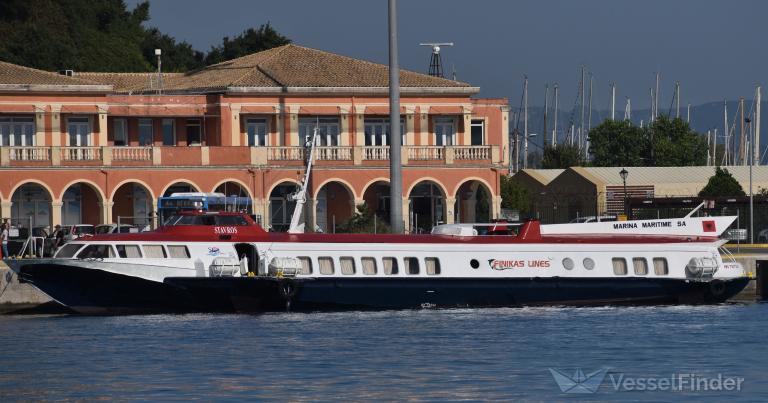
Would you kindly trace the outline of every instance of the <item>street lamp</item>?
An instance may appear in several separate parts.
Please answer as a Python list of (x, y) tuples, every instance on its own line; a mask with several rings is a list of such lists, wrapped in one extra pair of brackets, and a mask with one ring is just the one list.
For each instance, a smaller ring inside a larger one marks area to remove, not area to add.
[(627, 208), (627, 196), (626, 181), (629, 172), (624, 168), (623, 167), (619, 174), (622, 179), (623, 183), (624, 206), (624, 212), (627, 217), (628, 217)]

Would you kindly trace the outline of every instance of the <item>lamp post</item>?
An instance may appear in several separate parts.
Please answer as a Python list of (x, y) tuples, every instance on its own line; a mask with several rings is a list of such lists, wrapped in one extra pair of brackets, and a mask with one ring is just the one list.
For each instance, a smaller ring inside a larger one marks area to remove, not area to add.
[(623, 167), (619, 174), (622, 179), (623, 183), (624, 208), (624, 212), (625, 216), (629, 216), (627, 212), (627, 194), (626, 181), (629, 172), (624, 168)]

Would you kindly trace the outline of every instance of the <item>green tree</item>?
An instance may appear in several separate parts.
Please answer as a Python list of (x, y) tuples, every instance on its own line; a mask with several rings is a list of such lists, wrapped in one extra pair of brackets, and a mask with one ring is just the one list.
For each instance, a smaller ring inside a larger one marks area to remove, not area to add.
[(584, 166), (584, 160), (582, 154), (576, 146), (561, 143), (554, 146), (549, 145), (545, 146), (543, 153), (542, 166), (543, 169), (564, 169), (575, 166)]
[(527, 213), (530, 209), (530, 200), (528, 194), (527, 189), (513, 180), (511, 176), (503, 175), (501, 177), (501, 199), (502, 197), (501, 208), (517, 210), (522, 213)]
[(597, 166), (641, 166), (645, 164), (644, 160), (648, 149), (648, 143), (644, 131), (627, 120), (613, 120), (607, 119), (602, 123), (589, 131), (590, 151), (593, 157), (592, 165)]
[(708, 144), (705, 137), (700, 135), (692, 130), (687, 122), (680, 118), (671, 119), (665, 115), (661, 115), (648, 127), (646, 131), (651, 147), (649, 151), (648, 160), (652, 166), (694, 166), (706, 164)]
[(358, 205), (357, 204), (355, 213), (347, 220), (336, 227), (336, 232), (341, 233), (375, 233), (390, 233), (391, 230), (388, 224), (380, 219), (371, 211), (366, 203), (362, 203)]
[(710, 177), (707, 184), (699, 193), (699, 197), (720, 197), (745, 196), (745, 192), (739, 183), (726, 168), (717, 167), (714, 175)]
[(262, 25), (257, 29), (250, 28), (232, 39), (228, 37), (224, 37), (222, 45), (217, 47), (212, 47), (205, 59), (207, 65), (213, 64), (261, 51), (291, 43), (291, 40), (280, 34), (268, 23)]
[(204, 53), (196, 50), (188, 43), (183, 41), (179, 43), (172, 37), (162, 33), (156, 28), (150, 28), (146, 33), (143, 40), (140, 45), (143, 57), (151, 63), (154, 69), (156, 66), (156, 57), (154, 51), (158, 48), (162, 50), (163, 71), (182, 72), (196, 69), (204, 66)]

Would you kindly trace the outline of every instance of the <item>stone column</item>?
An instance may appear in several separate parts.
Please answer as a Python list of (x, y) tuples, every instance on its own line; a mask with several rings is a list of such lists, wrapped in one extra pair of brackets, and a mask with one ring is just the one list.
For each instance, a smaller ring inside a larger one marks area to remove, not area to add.
[(12, 205), (13, 203), (9, 200), (3, 200), (0, 204), (0, 218), (9, 218), (11, 217)]
[(409, 202), (409, 198), (406, 194), (406, 196), (402, 198), (402, 209), (404, 226), (405, 232), (409, 233), (410, 231), (410, 213)]
[(61, 106), (60, 105), (56, 106), (52, 106), (51, 123), (51, 134), (52, 138), (51, 142), (51, 146), (61, 146), (61, 110)]
[(62, 225), (62, 210), (63, 202), (59, 200), (51, 202), (51, 228), (55, 227), (55, 225)]
[(406, 107), (405, 114), (405, 143), (401, 144), (404, 146), (407, 145), (411, 145), (415, 144), (415, 107)]
[(461, 138), (458, 145), (464, 145), (466, 146), (471, 145), (471, 111), (465, 107), (463, 115), (463, 130), (461, 134)]
[(107, 224), (112, 223), (112, 216), (114, 203), (115, 202), (111, 201), (103, 202), (98, 204), (101, 208), (101, 224)]
[[(307, 203), (305, 206), (310, 208), (305, 208), (305, 214), (304, 218), (305, 226), (305, 232), (315, 232), (317, 222), (316, 218), (318, 201), (316, 198), (308, 198)], [(329, 227), (328, 232), (333, 231)], [(330, 226), (330, 223), (326, 223), (326, 224)]]
[[(501, 123), (501, 136), (502, 134), (501, 143), (501, 161), (503, 165), (509, 165), (510, 161), (509, 158), (510, 154), (509, 129), (509, 111), (510, 109), (508, 105), (506, 105), (501, 107), (502, 122)], [(486, 133), (488, 133), (488, 127), (486, 127)]]
[(284, 108), (281, 106), (277, 106), (275, 109), (275, 114), (277, 138), (276, 144), (269, 144), (272, 146), (279, 146), (284, 145), (285, 141), (285, 123), (284, 121), (285, 117)]
[(43, 146), (48, 145), (45, 141), (45, 105), (35, 105), (35, 146)]
[(501, 196), (495, 196), (493, 197), (492, 198), (492, 210), (491, 212), (492, 218), (496, 219), (500, 217), (502, 200)]
[[(364, 114), (359, 112), (354, 115), (356, 120), (355, 129), (356, 129), (355, 138), (355, 145), (360, 146), (365, 146), (365, 133)], [(358, 108), (359, 111), (362, 108)]]
[(99, 108), (99, 112), (97, 115), (97, 119), (96, 123), (99, 127), (98, 138), (98, 146), (108, 146), (108, 133), (107, 114), (106, 109)]
[(241, 106), (238, 104), (230, 104), (231, 116), (231, 142), (232, 146), (240, 146), (242, 142), (241, 139), (241, 133), (240, 116)]
[(427, 114), (428, 109), (422, 108), (419, 115), (420, 123), (420, 130), (419, 135), (420, 145), (429, 145), (429, 124), (428, 126), (429, 117), (428, 112)]
[(298, 119), (298, 113), (293, 111), (288, 114), (290, 118), (290, 129), (287, 137), (285, 140), (285, 146), (303, 146), (298, 140), (298, 134), (299, 130), (298, 125), (299, 124)]
[(262, 228), (266, 229), (267, 225), (267, 208), (266, 199), (253, 199), (253, 214), (261, 216), (262, 223), (261, 221)]
[(445, 198), (446, 211), (445, 222), (447, 224), (453, 224), (455, 220), (454, 219), (455, 210), (456, 204), (456, 198), (452, 197), (449, 197)]
[(350, 125), (350, 119), (353, 117), (349, 114), (349, 110), (344, 108), (340, 108), (340, 121), (339, 146), (348, 146), (352, 144), (351, 138)]

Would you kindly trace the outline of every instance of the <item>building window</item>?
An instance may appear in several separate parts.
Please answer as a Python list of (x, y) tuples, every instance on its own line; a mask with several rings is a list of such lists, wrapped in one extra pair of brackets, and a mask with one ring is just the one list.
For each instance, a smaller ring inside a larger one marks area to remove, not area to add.
[(113, 119), (113, 141), (115, 146), (127, 146), (128, 144), (127, 123), (126, 119)]
[(301, 273), (299, 274), (306, 275), (312, 274), (312, 262), (310, 258), (308, 257), (298, 257), (299, 261), (301, 262), (302, 268)]
[(471, 130), (471, 145), (485, 145), (484, 130), (484, 120), (480, 119), (473, 119), (470, 126)]
[(139, 144), (143, 146), (152, 145), (153, 143), (153, 124), (152, 119), (139, 119)]
[(73, 117), (68, 119), (68, 146), (77, 147), (83, 147), (92, 145), (91, 137), (90, 122), (88, 117)]
[(361, 259), (363, 274), (368, 275), (373, 275), (377, 274), (377, 267), (375, 258), (371, 257), (363, 257)]
[(625, 259), (623, 258), (613, 258), (612, 260), (613, 270), (615, 275), (626, 275), (627, 273), (627, 263)]
[(340, 257), (340, 261), (341, 273), (345, 275), (354, 275), (356, 271), (354, 259), (353, 257)]
[(188, 119), (186, 124), (187, 128), (187, 145), (201, 145), (202, 132), (202, 128), (201, 123), (199, 119)]
[(406, 274), (413, 275), (418, 275), (419, 273), (419, 262), (418, 258), (414, 257), (405, 257), (404, 260), (404, 269)]
[(266, 119), (247, 119), (246, 124), (246, 128), (248, 139), (248, 146), (268, 146), (268, 138), (267, 123)]
[(385, 257), (381, 259), (383, 260), (384, 275), (397, 275), (398, 273), (398, 263), (395, 257)]
[(176, 146), (175, 119), (163, 119), (162, 123), (163, 145), (168, 146)]
[(425, 263), (426, 271), (427, 275), (438, 275), (441, 273), (441, 269), (440, 262), (438, 258), (430, 257), (429, 258), (425, 258)]
[(303, 146), (312, 140), (315, 127), (318, 127), (318, 146), (339, 146), (339, 119), (334, 117), (332, 118), (324, 117), (326, 118), (301, 118), (299, 121), (299, 144)]
[(327, 275), (334, 275), (334, 263), (332, 257), (318, 257), (319, 268), (320, 274)]
[(647, 275), (648, 273), (648, 266), (647, 262), (645, 258), (633, 258), (633, 270), (635, 275)]
[(669, 273), (668, 265), (667, 260), (666, 258), (653, 258), (654, 274), (657, 275), (668, 275)]
[(453, 118), (436, 118), (434, 121), (435, 141), (435, 145), (440, 146), (451, 146), (456, 143), (455, 138), (455, 123)]
[(34, 125), (34, 119), (31, 117), (0, 117), (0, 146), (35, 146)]
[[(390, 131), (390, 120), (386, 118), (379, 118), (377, 119), (365, 119), (364, 125), (365, 137), (365, 146), (385, 146), (389, 145)], [(405, 124), (403, 119), (400, 119), (401, 146), (406, 144), (405, 131)]]

